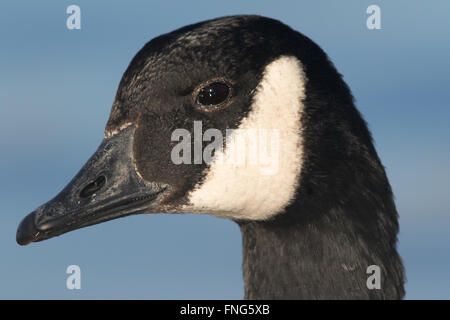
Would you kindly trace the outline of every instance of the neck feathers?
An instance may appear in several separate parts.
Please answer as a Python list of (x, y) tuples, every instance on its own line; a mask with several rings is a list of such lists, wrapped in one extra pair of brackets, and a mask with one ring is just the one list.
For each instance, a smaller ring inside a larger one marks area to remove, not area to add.
[[(388, 217), (396, 215), (395, 206), (383, 210), (395, 210), (388, 213), (366, 207), (364, 215), (354, 210), (361, 210), (352, 205), (331, 207), (326, 211), (315, 212), (313, 207), (308, 207), (297, 202), (288, 207), (284, 213), (270, 221), (239, 222), (243, 238), (243, 269), (246, 299), (401, 299), (404, 294), (404, 272), (401, 260), (396, 250), (396, 236), (398, 227), (396, 221)], [(373, 265), (380, 267), (380, 289), (369, 289), (366, 282), (372, 274), (367, 268)]]

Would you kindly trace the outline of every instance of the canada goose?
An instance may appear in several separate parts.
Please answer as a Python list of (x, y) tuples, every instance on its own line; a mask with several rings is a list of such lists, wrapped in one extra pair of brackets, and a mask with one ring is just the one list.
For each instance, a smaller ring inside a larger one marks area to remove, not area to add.
[[(67, 186), (54, 198), (24, 218), (17, 231), (17, 242), (22, 245), (51, 238), (69, 231), (132, 214), (151, 213), (203, 213), (234, 220), (240, 227), (243, 239), (243, 273), (246, 299), (398, 299), (404, 296), (404, 270), (396, 248), (398, 228), (397, 214), (390, 186), (366, 124), (355, 107), (350, 90), (324, 52), (311, 40), (278, 21), (260, 16), (247, 15), (220, 18), (190, 25), (151, 40), (135, 56), (121, 79), (102, 143), (96, 152)], [(273, 174), (261, 172), (262, 164), (246, 162), (236, 165), (217, 160), (230, 153), (231, 139), (251, 130), (277, 133), (277, 165)], [(186, 149), (178, 153), (190, 161), (173, 161), (173, 153), (182, 139), (174, 140), (174, 132), (180, 129), (190, 137), (188, 147), (204, 147), (211, 139), (195, 137), (195, 129), (203, 134), (210, 129), (226, 138), (225, 148), (216, 150), (212, 161), (208, 163)], [(381, 289), (369, 289), (367, 285), (367, 266), (380, 266)], [(240, 129), (228, 135), (226, 129)]]

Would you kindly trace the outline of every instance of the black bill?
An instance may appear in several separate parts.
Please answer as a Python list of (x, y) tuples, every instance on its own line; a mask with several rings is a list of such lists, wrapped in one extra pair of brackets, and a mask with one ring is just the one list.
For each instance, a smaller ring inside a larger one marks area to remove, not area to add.
[(134, 214), (145, 213), (157, 207), (169, 186), (159, 183), (146, 182), (136, 171), (133, 156), (133, 137), (136, 126), (130, 126), (110, 138), (105, 138), (99, 148), (67, 186), (54, 198), (24, 218), (18, 227), (16, 239), (19, 245), (25, 245), (32, 242), (44, 240), (77, 229), (109, 220)]

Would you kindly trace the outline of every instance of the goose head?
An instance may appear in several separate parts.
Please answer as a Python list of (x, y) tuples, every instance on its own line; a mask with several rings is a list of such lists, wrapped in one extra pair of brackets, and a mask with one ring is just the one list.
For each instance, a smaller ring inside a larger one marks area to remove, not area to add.
[[(197, 23), (158, 37), (147, 43), (133, 58), (120, 82), (101, 145), (73, 179), (57, 196), (25, 217), (20, 224), (17, 233), (17, 242), (22, 245), (47, 239), (83, 227), (134, 214), (169, 213), (197, 213), (232, 219), (239, 223), (249, 242), (255, 228), (275, 230), (303, 230), (300, 236), (322, 229), (325, 233), (340, 225), (350, 240), (372, 244), (370, 233), (381, 243), (376, 247), (400, 264), (395, 251), (397, 216), (390, 187), (365, 122), (355, 107), (350, 90), (323, 51), (310, 39), (278, 21), (258, 16), (233, 16)], [(312, 238), (293, 242), (313, 245)], [(248, 253), (256, 249), (248, 246)]]

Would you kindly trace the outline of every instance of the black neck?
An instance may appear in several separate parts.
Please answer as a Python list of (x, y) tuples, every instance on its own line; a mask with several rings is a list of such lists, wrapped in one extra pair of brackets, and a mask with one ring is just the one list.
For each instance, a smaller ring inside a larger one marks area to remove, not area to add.
[[(395, 247), (395, 233), (392, 239), (376, 226), (359, 228), (354, 218), (339, 210), (331, 210), (326, 214), (322, 214), (315, 219), (307, 218), (302, 221), (291, 219), (294, 215), (298, 216), (302, 213), (294, 213), (295, 207), (291, 205), (290, 212), (285, 214), (286, 219), (278, 219), (268, 222), (239, 222), (243, 238), (243, 270), (246, 299), (399, 299), (404, 295), (403, 284), (403, 268)], [(378, 265), (381, 271), (381, 289), (367, 289), (367, 279), (372, 273), (366, 274), (369, 265)], [(363, 230), (372, 232), (376, 234), (365, 235)]]

